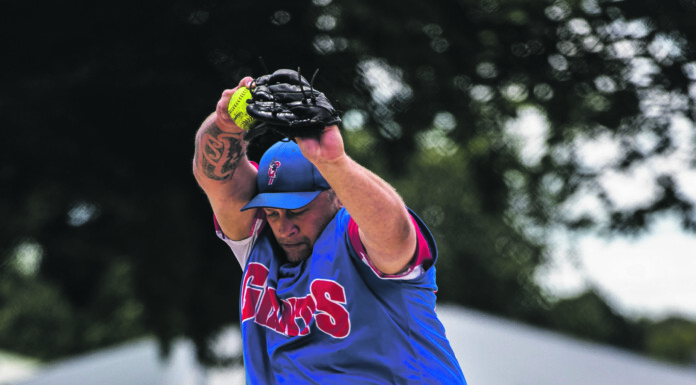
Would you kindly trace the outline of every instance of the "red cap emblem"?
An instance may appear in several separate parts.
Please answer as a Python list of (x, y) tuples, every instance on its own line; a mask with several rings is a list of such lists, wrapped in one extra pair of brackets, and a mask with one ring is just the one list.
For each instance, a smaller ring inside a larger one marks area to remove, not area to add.
[(279, 161), (272, 161), (269, 166), (268, 171), (269, 181), (268, 185), (272, 185), (276, 176), (277, 171), (281, 164)]

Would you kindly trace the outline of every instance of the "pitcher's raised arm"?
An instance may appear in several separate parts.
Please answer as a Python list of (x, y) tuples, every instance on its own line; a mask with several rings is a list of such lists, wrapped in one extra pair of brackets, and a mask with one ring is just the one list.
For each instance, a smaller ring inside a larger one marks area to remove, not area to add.
[(392, 186), (375, 174), (357, 163), (345, 153), (341, 133), (336, 125), (327, 127), (319, 136), (309, 137), (300, 137), (296, 139), (305, 157), (313, 163), (327, 181), (358, 226), (361, 240), (373, 265), (386, 274), (397, 274), (404, 270), (412, 259), (416, 250), (417, 240), (416, 230), (403, 200)]
[(193, 161), (193, 173), (200, 187), (205, 191), (218, 222), (225, 235), (232, 240), (240, 240), (249, 236), (255, 214), (254, 210), (242, 212), (239, 210), (255, 196), (256, 186), (256, 169), (248, 160), (246, 154), (246, 144), (243, 138), (245, 131), (235, 124), (227, 112), (227, 108), (231, 95), (240, 87), (250, 87), (252, 77), (245, 77), (240, 82), (238, 86), (223, 92), (214, 112), (206, 118), (197, 132), (195, 142), (195, 153)]

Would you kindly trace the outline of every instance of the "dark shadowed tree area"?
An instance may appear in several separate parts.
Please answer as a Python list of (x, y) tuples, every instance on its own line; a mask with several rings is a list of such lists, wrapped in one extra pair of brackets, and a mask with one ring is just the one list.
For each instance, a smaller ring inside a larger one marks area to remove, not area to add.
[[(657, 215), (676, 215), (686, 230), (696, 231), (696, 193), (675, 169), (653, 167), (651, 191), (637, 191), (638, 203), (628, 205), (615, 198), (603, 181), (609, 175), (630, 176), (639, 168), (681, 152), (681, 168), (695, 167), (694, 132), (696, 85), (696, 2), (691, 0), (440, 0), (427, 2), (410, 0), (122, 1), (105, 3), (68, 0), (59, 2), (7, 1), (0, 16), (3, 58), (0, 85), (0, 347), (48, 361), (146, 335), (156, 335), (165, 351), (174, 338), (189, 337), (197, 344), (201, 360), (210, 364), (225, 358), (212, 355), (209, 344), (225, 327), (238, 322), (239, 266), (228, 248), (215, 237), (211, 209), (191, 173), (194, 134), (205, 117), (212, 112), (222, 90), (236, 85), (242, 75), (259, 76), (279, 68), (301, 68), (305, 76), (320, 68), (315, 84), (344, 111), (343, 131), (349, 154), (393, 184), (433, 231), (439, 246), (438, 299), (676, 362), (693, 362), (696, 352), (696, 323), (675, 317), (661, 322), (629, 319), (613, 310), (594, 289), (573, 298), (559, 299), (543, 291), (533, 276), (549, 255), (549, 231), (559, 229), (639, 236)], [(600, 162), (589, 160), (601, 143), (616, 150)], [(273, 138), (251, 144), (250, 157), (258, 159)], [(530, 154), (525, 134), (534, 130), (541, 144)], [(535, 128), (515, 124), (530, 114), (539, 118)]]

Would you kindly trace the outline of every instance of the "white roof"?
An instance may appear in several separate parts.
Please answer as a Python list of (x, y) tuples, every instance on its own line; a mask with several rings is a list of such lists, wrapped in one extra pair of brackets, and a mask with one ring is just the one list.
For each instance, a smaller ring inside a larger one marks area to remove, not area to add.
[(662, 385), (696, 385), (696, 368), (686, 368), (652, 360), (636, 354), (603, 345), (587, 342), (454, 306), (439, 306), (438, 314), (446, 328), (447, 334), (469, 384), (524, 385)]

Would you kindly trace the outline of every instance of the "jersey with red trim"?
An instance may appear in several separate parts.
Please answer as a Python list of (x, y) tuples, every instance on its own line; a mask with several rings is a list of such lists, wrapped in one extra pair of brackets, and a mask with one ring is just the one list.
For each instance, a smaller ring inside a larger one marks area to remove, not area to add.
[(285, 262), (282, 251), (269, 226), (262, 227), (245, 263), (240, 293), (240, 313), (247, 384), (466, 384), (464, 377), (435, 312), (435, 270), (436, 246), (426, 226), (413, 214), (414, 219), (420, 230), (418, 255), (430, 253), (430, 258), (417, 258), (410, 270), (420, 267), (422, 271), (403, 279), (378, 274), (365, 260), (364, 251), (353, 246), (350, 235), (357, 236), (357, 228), (345, 209), (341, 209), (317, 240), (311, 256), (297, 264)]

